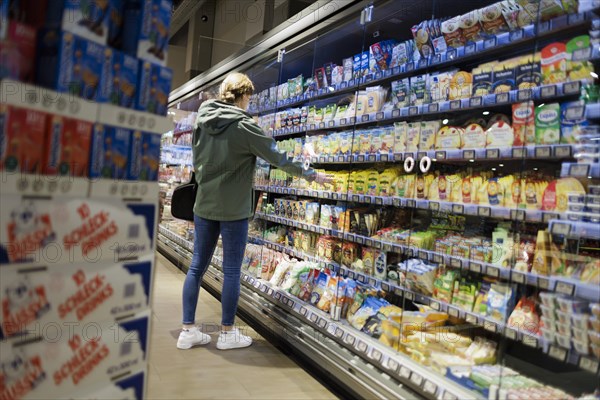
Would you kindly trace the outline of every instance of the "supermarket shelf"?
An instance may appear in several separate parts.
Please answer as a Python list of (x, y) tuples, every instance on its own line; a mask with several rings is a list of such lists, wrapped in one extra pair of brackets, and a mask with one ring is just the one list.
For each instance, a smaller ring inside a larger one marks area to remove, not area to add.
[(173, 129), (174, 123), (171, 118), (153, 114), (138, 111), (109, 104), (98, 104), (99, 108), (97, 121), (109, 125), (134, 130), (141, 130), (148, 132), (159, 134), (165, 133)]
[[(573, 221), (563, 220), (551, 220), (549, 223), (549, 228), (551, 233), (557, 235), (561, 235), (574, 238), (580, 238), (600, 240), (600, 223), (596, 222)], [(600, 215), (596, 217), (600, 219)]]
[(99, 122), (108, 125), (130, 129), (138, 129), (147, 132), (162, 134), (173, 129), (173, 122), (170, 118), (107, 104), (101, 104), (66, 93), (61, 93), (45, 88), (12, 80), (1, 80), (0, 85), (0, 103), (7, 104), (12, 106), (32, 109), (43, 112), (91, 122)]
[(188, 240), (177, 234), (171, 231), (162, 225), (158, 225), (158, 232), (165, 238), (176, 244), (178, 246), (192, 253), (193, 251), (193, 242)]
[(592, 80), (586, 80), (574, 81), (542, 86), (530, 89), (513, 90), (506, 93), (492, 94), (457, 100), (413, 106), (367, 114), (355, 117), (334, 119), (316, 124), (300, 125), (271, 131), (273, 137), (280, 137), (316, 131), (339, 128), (351, 128), (355, 126), (367, 125), (377, 123), (390, 123), (400, 120), (404, 121), (412, 118), (421, 119), (425, 116), (434, 119), (443, 115), (486, 109), (501, 106), (507, 106), (524, 101), (533, 100), (548, 102), (554, 101), (564, 97), (580, 95), (582, 86)]
[[(444, 54), (439, 54), (429, 59), (422, 59), (416, 64), (412, 62), (403, 65), (386, 71), (368, 75), (359, 79), (355, 79), (322, 89), (312, 94), (306, 94), (278, 101), (270, 107), (250, 111), (254, 114), (263, 113), (285, 107), (291, 107), (299, 105), (307, 101), (321, 99), (354, 91), (365, 85), (375, 85), (390, 81), (424, 73), (431, 67), (438, 69), (446, 68), (459, 63), (466, 62), (502, 54), (513, 49), (521, 49), (528, 45), (532, 45), (541, 40), (552, 37), (559, 31), (563, 32), (567, 29), (575, 30), (583, 28), (589, 25), (594, 16), (593, 12), (586, 12), (558, 17), (552, 20), (529, 26), (507, 33), (500, 34), (495, 37), (456, 49), (450, 49)], [(593, 56), (591, 48), (580, 50), (573, 59), (580, 60), (588, 59)]]
[[(388, 242), (368, 237), (307, 224), (285, 218), (272, 216), (261, 213), (256, 213), (257, 218), (321, 234), (333, 236), (339, 239), (382, 250), (388, 252), (392, 252), (434, 263), (447, 265), (454, 268), (505, 280), (537, 287), (541, 289), (577, 297), (596, 302), (600, 302), (600, 286), (583, 282), (565, 277), (548, 276), (518, 271), (484, 262), (472, 260), (441, 253)], [(269, 243), (275, 249), (302, 258), (302, 253), (279, 244)], [(371, 277), (363, 277), (364, 282), (375, 284), (377, 280)], [(310, 261), (319, 262), (323, 260), (310, 256)], [(353, 277), (354, 271), (348, 271), (348, 276)], [(337, 264), (327, 261), (334, 269)]]
[(92, 180), (88, 178), (79, 178), (68, 176), (56, 176), (13, 173), (5, 172), (2, 177), (2, 194), (35, 197), (62, 197), (66, 196), (73, 197), (108, 198), (116, 198), (127, 202), (144, 200), (155, 201), (158, 197), (159, 187), (158, 182), (148, 181), (122, 181), (106, 179)]
[[(529, 347), (540, 349), (551, 357), (561, 361), (576, 365), (583, 369), (595, 374), (599, 372), (600, 360), (590, 356), (578, 354), (575, 350), (562, 348), (545, 340), (542, 336), (533, 334), (493, 319), (438, 300), (393, 283), (375, 278), (341, 267), (335, 271), (345, 277), (349, 277), (363, 283), (378, 287), (387, 292), (392, 292), (411, 301), (428, 306), (435, 310), (447, 313), (453, 317), (461, 319), (472, 325), (480, 327), (487, 331), (498, 334), (512, 340), (520, 342)], [(268, 248), (288, 254), (304, 260), (319, 262), (315, 257), (302, 258), (302, 253), (281, 245), (260, 239), (260, 242)], [(596, 302), (600, 299), (597, 294), (599, 289), (596, 285)], [(561, 285), (568, 285), (567, 280), (561, 280)], [(255, 278), (250, 283), (257, 287)], [(558, 292), (566, 293), (565, 288)], [(587, 285), (591, 291), (593, 285)], [(573, 285), (577, 283), (571, 281)]]
[(33, 109), (37, 111), (78, 119), (83, 121), (96, 122), (98, 117), (98, 104), (89, 100), (77, 97), (68, 93), (61, 93), (45, 88), (25, 83), (7, 79), (3, 79), (0, 83), (0, 103), (7, 104), (12, 106)]
[(600, 103), (592, 103), (586, 105), (586, 113), (585, 115), (586, 119), (591, 119), (595, 120), (600, 119)]
[(482, 206), (475, 204), (467, 204), (451, 202), (420, 199), (412, 199), (393, 197), (343, 194), (327, 191), (319, 191), (298, 189), (267, 186), (255, 186), (256, 190), (280, 194), (344, 201), (364, 204), (385, 205), (399, 207), (412, 208), (436, 211), (499, 219), (546, 223), (553, 219), (561, 219), (560, 213), (537, 210), (533, 210), (519, 209), (495, 206)]

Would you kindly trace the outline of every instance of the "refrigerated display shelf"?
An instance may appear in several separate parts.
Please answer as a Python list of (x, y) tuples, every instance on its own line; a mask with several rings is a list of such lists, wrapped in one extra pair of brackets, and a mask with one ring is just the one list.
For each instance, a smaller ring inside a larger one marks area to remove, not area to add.
[(420, 209), (491, 218), (503, 220), (514, 220), (532, 222), (547, 223), (554, 219), (560, 219), (561, 215), (556, 212), (504, 207), (441, 201), (437, 201), (422, 199), (413, 199), (394, 197), (344, 194), (328, 191), (318, 191), (269, 186), (255, 186), (256, 190), (286, 195), (292, 195), (322, 199), (344, 201), (355, 203)]
[[(424, 261), (447, 265), (454, 268), (505, 280), (536, 287), (540, 289), (577, 297), (595, 302), (600, 302), (600, 287), (594, 284), (583, 282), (566, 277), (546, 276), (528, 272), (522, 272), (488, 263), (467, 259), (429, 250), (425, 250), (388, 242), (368, 237), (307, 224), (285, 218), (271, 216), (261, 213), (256, 213), (257, 218), (321, 234), (333, 236), (339, 239), (394, 253), (405, 254), (409, 257), (417, 258)], [(300, 259), (301, 253), (287, 247), (273, 243), (277, 250), (285, 248), (297, 253)], [(337, 266), (333, 262), (318, 259), (311, 255), (313, 261), (320, 261)], [(367, 277), (365, 282), (376, 282), (375, 278)]]
[(193, 252), (193, 242), (188, 240), (181, 236), (171, 231), (165, 227), (159, 224), (158, 228), (161, 235), (172, 242), (176, 244), (182, 248), (190, 252)]
[[(250, 111), (255, 115), (268, 112), (279, 108), (297, 106), (307, 101), (322, 99), (354, 91), (365, 85), (374, 85), (426, 72), (428, 68), (433, 67), (437, 70), (468, 62), (500, 55), (511, 50), (517, 50), (525, 48), (529, 45), (533, 46), (541, 39), (551, 38), (559, 32), (574, 31), (583, 29), (591, 25), (592, 20), (596, 17), (593, 11), (588, 11), (581, 13), (571, 14), (558, 17), (551, 20), (530, 25), (514, 31), (502, 33), (494, 37), (461, 47), (457, 49), (450, 49), (444, 54), (438, 54), (428, 59), (422, 59), (417, 63), (412, 62), (381, 72), (320, 89), (315, 93), (309, 93), (278, 101), (272, 106)], [(574, 56), (574, 60), (584, 60), (594, 56), (593, 48), (579, 50)]]
[[(398, 352), (378, 342), (367, 334), (358, 331), (343, 321), (334, 321), (330, 315), (299, 299), (273, 286), (269, 282), (253, 277), (242, 270), (241, 281), (252, 290), (271, 301), (283, 305), (287, 312), (292, 312), (309, 324), (377, 367), (398, 379), (427, 398), (446, 399), (467, 399), (480, 398), (479, 395), (441, 376), (430, 375), (427, 368), (418, 364), (407, 356)], [(220, 260), (213, 258), (213, 264), (220, 265)]]
[[(400, 285), (384, 280), (379, 279), (351, 270), (336, 263), (316, 257), (288, 247), (254, 236), (255, 243), (263, 245), (270, 249), (284, 253), (306, 261), (321, 263), (342, 276), (348, 278), (355, 279), (359, 282), (380, 288), (387, 292), (393, 291), (397, 295), (418, 303), (428, 306), (437, 311), (444, 312), (453, 317), (463, 320), (470, 324), (533, 348), (539, 349), (554, 359), (578, 366), (582, 369), (595, 374), (599, 372), (600, 360), (592, 356), (582, 355), (569, 347), (568, 349), (547, 340), (543, 336), (531, 333), (527, 331), (483, 315), (465, 310), (455, 305), (450, 304), (419, 293)], [(568, 292), (567, 288), (561, 288), (556, 291), (562, 293)], [(259, 280), (253, 277), (251, 283), (258, 289), (255, 282)], [(563, 280), (556, 285), (568, 285)]]
[[(407, 120), (413, 118), (421, 119), (423, 117), (438, 117), (465, 112), (491, 109), (495, 107), (510, 106), (514, 104), (531, 100), (536, 101), (553, 102), (569, 96), (579, 96), (584, 85), (592, 82), (591, 78), (581, 80), (545, 85), (529, 89), (512, 90), (505, 93), (491, 94), (456, 100), (433, 103), (365, 114), (360, 116), (336, 119), (316, 124), (299, 125), (292, 127), (273, 130), (272, 137), (279, 137), (324, 130), (339, 128), (346, 128), (350, 129), (356, 126), (364, 126), (377, 123), (391, 123), (401, 120)], [(600, 57), (597, 57), (588, 61), (599, 61)], [(582, 117), (586, 111), (581, 108)]]
[(80, 98), (68, 93), (61, 93), (45, 88), (4, 78), (0, 83), (0, 99), (3, 104), (19, 107), (91, 122), (100, 122), (107, 125), (128, 129), (139, 130), (152, 133), (162, 134), (173, 129), (173, 122), (171, 118), (149, 113), (112, 105), (92, 102), (83, 98)]
[[(556, 235), (560, 235), (573, 238), (583, 238), (587, 239), (600, 240), (600, 222), (571, 221), (563, 220), (551, 220), (549, 223), (549, 229), (552, 234)], [(600, 215), (595, 215), (596, 220), (600, 219)]]

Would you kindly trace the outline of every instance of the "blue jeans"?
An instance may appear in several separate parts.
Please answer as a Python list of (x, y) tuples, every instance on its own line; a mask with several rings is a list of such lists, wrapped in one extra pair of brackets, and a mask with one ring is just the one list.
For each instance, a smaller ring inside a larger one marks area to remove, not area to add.
[(248, 228), (248, 219), (233, 221), (213, 221), (194, 216), (195, 231), (194, 246), (194, 251), (191, 265), (187, 273), (183, 288), (183, 324), (194, 324), (199, 292), (203, 276), (211, 261), (220, 234), (222, 238), (223, 252), (223, 264), (224, 280), (221, 298), (222, 308), (222, 325), (233, 326), (237, 309), (240, 290), (240, 282), (241, 268), (247, 240)]

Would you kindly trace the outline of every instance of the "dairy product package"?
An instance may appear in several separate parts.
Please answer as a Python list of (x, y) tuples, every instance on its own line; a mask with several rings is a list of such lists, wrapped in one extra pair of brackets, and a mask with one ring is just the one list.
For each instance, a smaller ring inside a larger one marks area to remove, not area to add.
[[(112, 321), (71, 324), (63, 323), (46, 324), (39, 332), (31, 331), (21, 340), (0, 342), (0, 382), (4, 382), (0, 389), (2, 398), (23, 398), (38, 399), (61, 398), (67, 393), (73, 394), (85, 388), (99, 388), (110, 385), (124, 375), (143, 370), (147, 357), (150, 328), (150, 311), (137, 314), (132, 318), (118, 323)], [(89, 391), (85, 397), (89, 398)]]
[(0, 264), (31, 262), (29, 263), (58, 264), (85, 262), (91, 263), (106, 260), (119, 260), (135, 258), (153, 252), (154, 229), (157, 207), (153, 202), (125, 203), (118, 199), (68, 198), (54, 197), (56, 198), (23, 199), (21, 195), (8, 193), (3, 196), (0, 214)]
[(25, 334), (26, 332), (40, 330), (48, 323), (86, 323), (119, 319), (124, 316), (143, 311), (149, 306), (153, 260), (152, 254), (134, 263), (114, 263), (110, 261), (103, 263), (72, 263), (55, 268), (15, 265), (3, 267), (0, 271), (0, 340)]

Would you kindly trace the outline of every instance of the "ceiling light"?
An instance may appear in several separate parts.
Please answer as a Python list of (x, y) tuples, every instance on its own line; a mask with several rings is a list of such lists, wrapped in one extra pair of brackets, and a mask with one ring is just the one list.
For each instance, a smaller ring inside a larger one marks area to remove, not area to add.
[(445, 125), (448, 124), (449, 120), (447, 119), (445, 119), (441, 122)]
[(596, 79), (598, 78), (598, 74), (597, 73), (592, 71), (591, 73), (590, 71), (590, 75), (594, 78)]
[(489, 111), (485, 111), (484, 110), (483, 115), (488, 115), (491, 113)]

